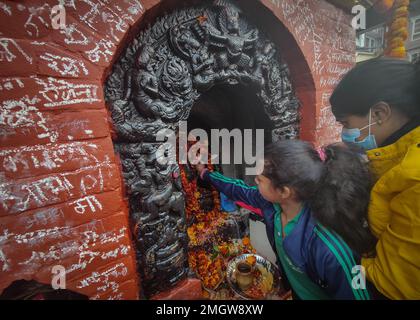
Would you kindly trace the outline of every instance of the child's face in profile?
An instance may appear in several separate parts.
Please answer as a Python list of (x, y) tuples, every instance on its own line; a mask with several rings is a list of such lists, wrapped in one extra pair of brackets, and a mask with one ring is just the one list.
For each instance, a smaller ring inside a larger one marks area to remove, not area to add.
[(277, 203), (279, 202), (279, 190), (274, 187), (270, 179), (261, 174), (256, 176), (255, 181), (258, 187), (259, 192), (260, 192), (264, 199), (270, 202)]
[(255, 179), (255, 183), (256, 183), (259, 191), (265, 200), (274, 203), (282, 203), (287, 200), (291, 199), (292, 195), (291, 189), (289, 187), (285, 187), (281, 190), (274, 185), (270, 179), (263, 174), (264, 170), (264, 160), (260, 158), (257, 162), (257, 175)]

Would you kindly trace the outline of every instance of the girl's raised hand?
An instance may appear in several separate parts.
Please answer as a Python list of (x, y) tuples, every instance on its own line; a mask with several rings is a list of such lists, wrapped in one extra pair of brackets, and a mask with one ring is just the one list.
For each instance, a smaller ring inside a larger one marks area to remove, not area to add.
[(195, 164), (197, 165), (193, 165), (193, 166), (197, 171), (200, 176), (202, 172), (206, 167), (204, 164)]
[(196, 169), (199, 175), (201, 175), (202, 171), (206, 168), (206, 165), (200, 162), (204, 156), (206, 158), (208, 157), (207, 152), (202, 152), (202, 150), (201, 148), (206, 151), (208, 147), (208, 141), (204, 141), (202, 142), (198, 141), (195, 145), (198, 149), (199, 147), (199, 151), (195, 156), (195, 158), (193, 163), (190, 163), (192, 167)]

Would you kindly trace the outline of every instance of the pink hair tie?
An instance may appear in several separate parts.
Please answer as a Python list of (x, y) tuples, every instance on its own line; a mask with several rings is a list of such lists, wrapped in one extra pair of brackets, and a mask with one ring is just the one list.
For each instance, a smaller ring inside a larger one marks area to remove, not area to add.
[(315, 150), (317, 151), (322, 162), (325, 162), (326, 160), (326, 154), (324, 148), (320, 147)]

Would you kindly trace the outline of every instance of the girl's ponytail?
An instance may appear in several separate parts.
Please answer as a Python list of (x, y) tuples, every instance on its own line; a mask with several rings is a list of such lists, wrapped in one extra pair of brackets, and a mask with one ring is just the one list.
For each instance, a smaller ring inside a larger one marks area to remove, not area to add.
[(310, 201), (314, 216), (319, 223), (333, 230), (342, 237), (351, 248), (360, 255), (374, 252), (376, 241), (375, 237), (371, 233), (368, 225), (367, 218), (368, 207), (372, 183), (367, 165), (363, 160), (358, 151), (354, 146), (349, 146), (342, 144), (333, 144), (324, 148), (324, 168), (318, 185), (318, 189), (315, 195)]
[(353, 250), (359, 254), (370, 253), (374, 247), (376, 240), (370, 232), (367, 221), (367, 216), (370, 193), (372, 185), (367, 165), (362, 159), (355, 147), (338, 144), (328, 146), (320, 152), (316, 151), (311, 143), (298, 140), (287, 140), (276, 142), (265, 148), (263, 175), (271, 180), (274, 186), (280, 189), (285, 186), (293, 188), (299, 201), (306, 203), (311, 207), (314, 218), (321, 224), (333, 230), (341, 236)]

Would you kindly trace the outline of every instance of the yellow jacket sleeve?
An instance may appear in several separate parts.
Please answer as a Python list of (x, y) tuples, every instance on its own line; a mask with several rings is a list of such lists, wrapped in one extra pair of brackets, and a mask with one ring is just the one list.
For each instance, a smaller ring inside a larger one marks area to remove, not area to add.
[(380, 292), (392, 299), (420, 299), (420, 164), (420, 145), (414, 144), (406, 148), (407, 151), (398, 163), (384, 174), (377, 182), (373, 188), (369, 210), (369, 220), (372, 231), (378, 238), (378, 243), (376, 247), (376, 258), (362, 259), (362, 264), (366, 268), (367, 276), (375, 285)]

